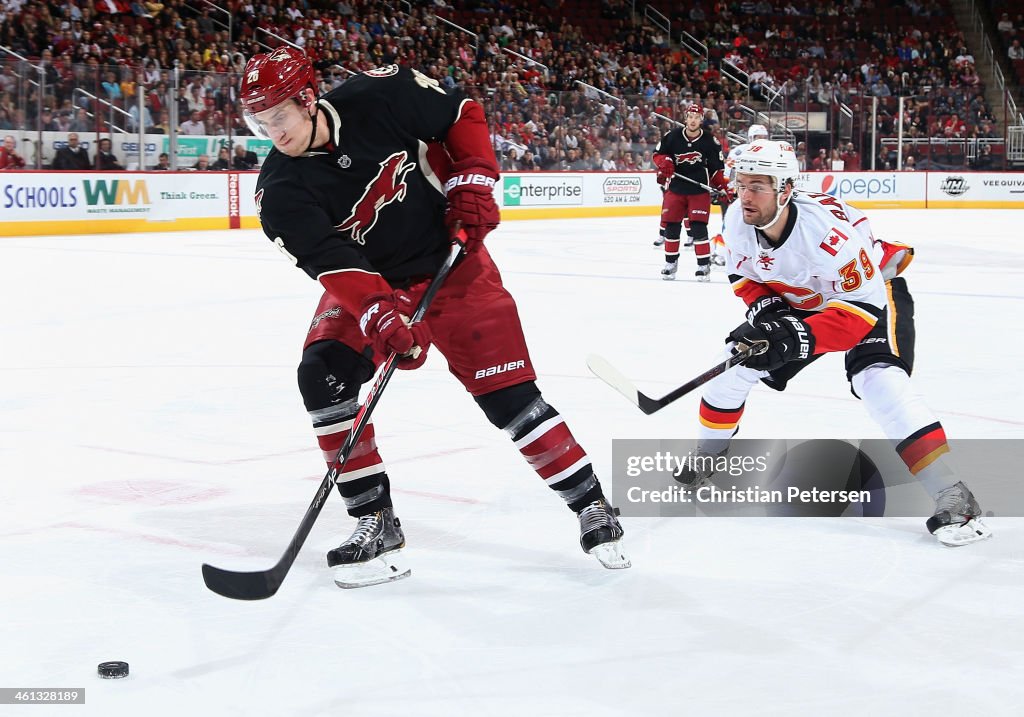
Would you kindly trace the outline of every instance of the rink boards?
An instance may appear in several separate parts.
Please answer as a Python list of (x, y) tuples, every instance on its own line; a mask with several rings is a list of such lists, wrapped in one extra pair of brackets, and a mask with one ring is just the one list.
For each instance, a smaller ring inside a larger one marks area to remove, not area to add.
[[(258, 172), (75, 172), (25, 171), (0, 174), (0, 236), (17, 236), (259, 228), (254, 193)], [(1024, 173), (874, 172), (811, 172), (802, 174), (797, 185), (803, 191), (828, 193), (864, 209), (977, 208), (1024, 209)], [(505, 220), (526, 219), (658, 216), (662, 195), (653, 172), (538, 172), (503, 174), (494, 190)]]

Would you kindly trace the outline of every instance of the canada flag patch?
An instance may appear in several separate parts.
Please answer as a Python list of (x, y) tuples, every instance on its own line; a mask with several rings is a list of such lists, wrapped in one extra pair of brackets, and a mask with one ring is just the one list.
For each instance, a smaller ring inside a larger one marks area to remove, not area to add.
[(837, 229), (831, 228), (829, 233), (819, 246), (819, 247), (832, 256), (836, 256), (847, 241), (850, 238)]

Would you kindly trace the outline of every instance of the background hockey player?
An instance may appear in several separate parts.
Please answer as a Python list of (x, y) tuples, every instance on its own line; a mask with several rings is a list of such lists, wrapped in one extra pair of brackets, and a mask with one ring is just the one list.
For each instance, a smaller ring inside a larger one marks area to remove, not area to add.
[[(740, 154), (757, 139), (762, 138), (767, 139), (769, 135), (767, 128), (760, 124), (752, 124), (748, 129), (746, 143), (739, 144), (731, 148), (726, 156), (725, 163), (726, 176), (729, 182), (729, 187), (732, 192), (732, 196), (722, 195), (718, 202), (721, 210), (723, 228), (726, 215), (731, 202), (735, 200), (735, 163)], [(726, 256), (725, 243), (720, 232), (712, 240), (712, 262), (718, 266), (724, 266), (726, 262)]]
[[(303, 348), (298, 374), (299, 387), (324, 456), (330, 463), (345, 439), (359, 405), (359, 388), (392, 351), (401, 355), (397, 367), (411, 370), (423, 365), (432, 342), (447, 359), (450, 371), (470, 392), (490, 422), (507, 432), (531, 467), (578, 515), (582, 547), (608, 567), (629, 567), (620, 550), (622, 531), (585, 454), (556, 410), (545, 402), (538, 388), (515, 305), (482, 241), (500, 221), (492, 190), (498, 173), (482, 108), (414, 70), (390, 65), (355, 76), (318, 100), (313, 68), (302, 52), (286, 47), (252, 57), (245, 69), (241, 94), (247, 122), (256, 134), (273, 140), (274, 148), (261, 169), (255, 199), (265, 233), (296, 265), (325, 288)], [(337, 485), (350, 515), (359, 519), (354, 533), (327, 557), (341, 586), (361, 586), (409, 575), (394, 565), (394, 553), (404, 545), (404, 536), (393, 508), (388, 479), (371, 421), (357, 443)], [(459, 227), (465, 234), (466, 254), (448, 276), (423, 322), (409, 325), (416, 303), (445, 259)]]
[[(699, 409), (699, 452), (716, 455), (725, 451), (743, 413), (748, 394), (759, 380), (780, 392), (799, 371), (826, 352), (845, 352), (846, 371), (853, 390), (912, 472), (936, 501), (936, 510), (926, 526), (945, 545), (960, 545), (988, 537), (991, 531), (980, 521), (981, 509), (964, 483), (959, 481), (943, 455), (948, 451), (944, 430), (934, 414), (912, 390), (910, 379), (914, 357), (913, 301), (904, 279), (896, 275), (910, 262), (909, 248), (876, 240), (864, 213), (827, 194), (795, 194), (794, 182), (799, 173), (796, 155), (788, 143), (757, 140), (735, 160), (738, 205), (728, 215), (725, 232), (733, 290), (747, 305), (747, 321), (729, 334), (730, 347), (765, 341), (769, 349), (707, 383)], [(705, 484), (712, 475), (704, 471), (683, 476), (683, 483)]]
[(663, 197), (661, 219), (665, 229), (665, 265), (661, 272), (664, 279), (674, 279), (678, 268), (679, 248), (682, 223), (685, 218), (689, 220), (688, 236), (692, 241), (697, 262), (696, 276), (699, 281), (708, 281), (710, 273), (710, 252), (708, 228), (711, 202), (711, 193), (699, 185), (711, 186), (724, 192), (728, 191), (721, 145), (713, 135), (701, 127), (704, 117), (703, 107), (695, 103), (688, 106), (684, 115), (684, 127), (672, 129), (663, 136), (655, 150), (654, 159), (659, 181), (666, 187)]

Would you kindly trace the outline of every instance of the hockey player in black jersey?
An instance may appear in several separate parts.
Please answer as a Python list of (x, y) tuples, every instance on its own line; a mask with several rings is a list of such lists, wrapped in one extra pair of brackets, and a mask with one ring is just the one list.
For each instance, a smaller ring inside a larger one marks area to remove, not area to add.
[[(516, 307), (482, 241), (500, 220), (492, 191), (499, 174), (481, 107), (415, 70), (391, 65), (365, 72), (318, 98), (312, 65), (300, 51), (285, 47), (247, 62), (240, 96), (250, 128), (275, 143), (260, 172), (255, 199), (264, 231), (284, 254), (325, 289), (304, 344), (298, 375), (299, 388), (325, 458), (330, 463), (347, 436), (359, 406), (359, 390), (391, 352), (399, 354), (398, 368), (415, 369), (424, 363), (429, 346), (434, 345), (492, 423), (507, 432), (531, 467), (578, 515), (583, 549), (611, 568), (629, 567), (619, 544), (623, 532), (586, 455), (559, 414), (540, 394)], [(358, 587), (404, 577), (410, 573), (393, 562), (406, 540), (393, 508), (388, 479), (371, 422), (357, 442), (337, 484), (350, 515), (359, 519), (354, 533), (327, 557), (341, 587)], [(462, 229), (466, 252), (445, 281), (422, 322), (409, 324), (415, 305), (450, 252), (452, 237)]]
[(700, 185), (711, 186), (728, 195), (730, 191), (724, 172), (724, 159), (721, 145), (715, 137), (700, 127), (704, 117), (703, 107), (695, 103), (687, 106), (684, 127), (671, 130), (663, 136), (655, 150), (654, 163), (657, 168), (659, 182), (666, 188), (663, 198), (661, 221), (664, 226), (664, 243), (666, 263), (661, 273), (664, 279), (673, 280), (677, 271), (681, 228), (684, 218), (689, 220), (688, 236), (694, 248), (697, 264), (696, 276), (699, 281), (708, 281), (711, 267), (708, 228), (711, 200), (710, 193)]

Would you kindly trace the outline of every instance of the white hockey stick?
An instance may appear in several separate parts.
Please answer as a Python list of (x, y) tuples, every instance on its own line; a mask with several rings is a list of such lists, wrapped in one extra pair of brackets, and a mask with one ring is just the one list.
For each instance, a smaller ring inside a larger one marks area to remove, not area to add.
[(651, 397), (639, 391), (633, 382), (600, 356), (592, 354), (587, 357), (588, 368), (599, 378), (618, 391), (647, 415), (653, 414), (734, 366), (740, 365), (750, 357), (764, 353), (768, 348), (768, 341), (757, 341), (749, 346), (744, 346), (726, 360), (714, 366), (688, 382), (674, 389), (660, 398)]

